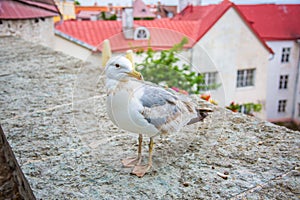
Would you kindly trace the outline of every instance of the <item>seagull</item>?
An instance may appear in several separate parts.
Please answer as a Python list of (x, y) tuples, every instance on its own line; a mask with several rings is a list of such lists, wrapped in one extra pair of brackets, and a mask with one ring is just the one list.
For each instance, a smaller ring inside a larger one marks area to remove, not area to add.
[[(152, 168), (152, 159), (154, 143), (154, 138), (159, 135), (177, 132), (184, 126), (195, 123), (204, 119), (211, 110), (209, 109), (198, 109), (191, 99), (184, 95), (176, 94), (176, 93), (152, 83), (144, 81), (142, 75), (134, 69), (134, 65), (130, 56), (119, 56), (113, 57), (108, 60), (105, 68), (107, 99), (106, 103), (108, 115), (112, 122), (121, 129), (131, 132), (139, 134), (138, 141), (138, 153), (137, 157), (122, 159), (123, 167), (133, 167), (132, 174), (142, 178)], [(150, 137), (148, 162), (145, 166), (141, 164), (142, 158), (142, 146), (143, 136)]]

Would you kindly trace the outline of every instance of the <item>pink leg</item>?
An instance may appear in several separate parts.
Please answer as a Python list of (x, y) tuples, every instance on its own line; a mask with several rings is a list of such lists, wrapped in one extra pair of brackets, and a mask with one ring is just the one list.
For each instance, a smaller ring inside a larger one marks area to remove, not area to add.
[(150, 139), (149, 148), (149, 157), (148, 164), (144, 165), (139, 165), (139, 164), (135, 166), (132, 172), (132, 174), (134, 174), (139, 177), (142, 177), (151, 169), (152, 165), (152, 158), (154, 143), (152, 136)]
[(139, 137), (138, 142), (139, 140), (138, 149), (138, 156), (133, 158), (134, 157), (128, 158), (126, 158), (122, 160), (123, 166), (126, 167), (134, 167), (135, 165), (139, 165), (141, 162), (142, 157), (141, 153), (142, 149), (142, 141), (143, 139), (142, 134), (139, 134)]

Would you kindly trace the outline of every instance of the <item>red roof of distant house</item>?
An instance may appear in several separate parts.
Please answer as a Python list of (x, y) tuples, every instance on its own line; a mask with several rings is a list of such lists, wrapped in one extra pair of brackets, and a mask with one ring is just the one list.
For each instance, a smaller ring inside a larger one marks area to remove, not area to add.
[(300, 39), (300, 4), (279, 5), (271, 4), (267, 4), (265, 5), (238, 5), (239, 8), (252, 25), (259, 33), (265, 40), (289, 40)]
[(0, 11), (0, 19), (27, 19), (43, 17), (51, 17), (56, 16), (60, 13), (52, 0), (53, 4), (48, 0), (43, 3), (43, 1), (39, 1), (21, 0), (17, 1), (7, 0), (1, 0), (0, 3), (1, 10)]
[(150, 11), (150, 10), (142, 0), (135, 0), (133, 3), (133, 14), (134, 18), (155, 18), (156, 16), (155, 14)]
[[(106, 39), (110, 39), (112, 51), (123, 51), (132, 48), (138, 48), (142, 47), (144, 48), (149, 46), (149, 40), (126, 40), (123, 35), (122, 30), (122, 25), (120, 21), (105, 21), (101, 20), (97, 21), (75, 21), (66, 21), (61, 24), (56, 26), (56, 30), (68, 35), (74, 38), (98, 49), (101, 50), (102, 42)], [(191, 21), (186, 22), (174, 21), (167, 19), (162, 20), (139, 20), (134, 22), (136, 27), (142, 26), (146, 27), (150, 32), (150, 41), (152, 49), (164, 49), (172, 47), (175, 43), (179, 43), (183, 37), (187, 37), (189, 39), (189, 43), (184, 47), (192, 47), (196, 40), (198, 35), (199, 23)]]
[(95, 11), (106, 12), (108, 11), (108, 7), (106, 6), (77, 6), (76, 4), (75, 9), (75, 14), (77, 14), (81, 12), (82, 11)]
[(200, 6), (188, 6), (181, 12), (173, 18), (173, 20), (180, 21), (199, 21), (200, 24), (201, 22), (201, 28), (199, 34), (199, 36), (197, 40), (201, 39), (210, 29), (223, 15), (229, 8), (234, 8), (239, 15), (246, 24), (258, 39), (270, 53), (273, 53), (272, 49), (268, 46), (258, 33), (251, 25), (247, 20), (243, 14), (236, 5), (228, 0), (223, 0), (222, 3), (216, 5)]
[[(264, 40), (277, 40), (300, 39), (300, 4), (279, 5), (273, 4), (258, 4), (256, 5), (234, 5), (234, 6), (246, 20), (249, 25), (253, 27)], [(190, 6), (186, 7), (183, 11), (174, 17), (174, 20), (207, 20), (211, 19), (211, 16), (208, 17), (209, 14), (216, 17), (218, 16), (215, 9), (221, 7), (218, 5), (211, 5), (207, 6)], [(223, 2), (223, 6), (232, 6), (230, 2), (225, 3)]]

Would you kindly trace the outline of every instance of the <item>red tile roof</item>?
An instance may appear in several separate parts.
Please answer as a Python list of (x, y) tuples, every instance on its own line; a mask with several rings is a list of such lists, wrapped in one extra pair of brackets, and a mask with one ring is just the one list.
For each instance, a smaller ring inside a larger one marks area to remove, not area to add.
[[(226, 1), (219, 5), (228, 6), (232, 6), (236, 8), (240, 15), (244, 17), (249, 25), (253, 27), (264, 40), (277, 40), (300, 39), (300, 4), (279, 5), (273, 4), (242, 5), (235, 5), (225, 0)], [(208, 6), (189, 6), (184, 9), (181, 13), (174, 17), (175, 20), (201, 20), (210, 21), (206, 19), (211, 19), (210, 15), (215, 16), (215, 18), (219, 15), (217, 11), (222, 7), (218, 5), (210, 5)]]
[[(234, 8), (252, 32), (256, 35), (258, 39), (270, 53), (274, 53), (267, 45), (257, 32), (246, 19), (242, 12), (238, 8), (236, 5), (227, 0), (224, 0), (223, 2), (217, 5), (196, 7), (189, 6), (185, 9), (172, 20), (167, 19), (157, 20), (134, 21), (135, 26), (144, 26), (150, 29), (151, 41), (151, 46), (158, 49), (169, 48), (180, 41), (184, 36), (189, 38), (189, 43), (185, 46), (190, 48), (206, 34), (210, 29), (223, 15), (229, 8)], [(90, 22), (67, 21), (62, 24), (55, 27), (57, 30), (91, 46), (93, 46), (100, 50), (99, 45), (106, 39), (110, 38), (112, 45), (112, 51), (122, 51), (132, 47), (142, 46), (144, 47), (148, 46), (148, 41), (127, 40), (123, 38), (122, 31), (121, 22), (115, 21), (100, 21)]]
[[(189, 37), (189, 42), (185, 47), (191, 48), (207, 31), (219, 18), (222, 14), (226, 12), (227, 8), (232, 3), (224, 3), (218, 6), (213, 7), (214, 13), (210, 11), (206, 12), (210, 21), (204, 19), (200, 21), (172, 20), (168, 19), (154, 20), (138, 20), (134, 22), (135, 26), (144, 26), (150, 29), (151, 43), (152, 48), (161, 49), (171, 48), (175, 44), (181, 41), (183, 37)], [(123, 51), (132, 47), (148, 47), (148, 40), (141, 41), (124, 39), (122, 32), (122, 27), (121, 22), (115, 21), (65, 21), (64, 23), (56, 26), (56, 30), (68, 35), (90, 46), (96, 47), (97, 49), (101, 50), (101, 44), (105, 39), (110, 38), (112, 49), (112, 51)]]
[[(142, 47), (144, 48), (149, 46), (149, 40), (128, 40), (124, 39), (122, 31), (122, 25), (120, 21), (105, 21), (101, 20), (97, 21), (75, 21), (66, 21), (61, 24), (56, 26), (56, 30), (61, 32), (98, 49), (101, 50), (101, 45), (104, 40), (109, 38), (111, 43), (112, 51), (123, 51), (132, 48), (138, 48)], [(179, 43), (183, 37), (187, 37), (189, 39), (189, 43), (184, 47), (192, 47), (196, 40), (198, 35), (199, 23), (191, 21), (186, 22), (174, 21), (167, 19), (162, 20), (139, 20), (134, 22), (136, 27), (142, 26), (147, 27), (150, 32), (150, 39), (151, 47), (155, 49), (164, 49), (172, 47), (175, 43)]]
[(75, 8), (75, 14), (77, 14), (81, 12), (82, 11), (95, 11), (106, 12), (108, 11), (108, 7), (106, 6), (80, 6), (76, 5)]
[(1, 10), (0, 11), (0, 19), (27, 19), (43, 17), (51, 17), (56, 16), (60, 13), (52, 0), (53, 4), (49, 4), (51, 3), (49, 0), (44, 3), (41, 1), (19, 0), (20, 1), (6, 0), (1, 0), (0, 3)]
[(135, 0), (133, 3), (133, 14), (134, 18), (155, 18), (156, 16), (155, 14), (150, 11), (150, 10), (142, 0)]
[(250, 22), (252, 25), (260, 34), (265, 40), (289, 40), (300, 39), (300, 4), (279, 5), (271, 4), (267, 4), (265, 5), (239, 5), (238, 7), (245, 16)]
[(222, 3), (216, 5), (200, 6), (188, 6), (181, 12), (173, 18), (173, 20), (182, 21), (199, 21), (200, 24), (201, 22), (201, 28), (199, 34), (199, 36), (197, 40), (200, 40), (210, 29), (223, 15), (230, 8), (234, 8), (241, 18), (255, 35), (265, 48), (271, 53), (273, 53), (272, 49), (269, 47), (261, 37), (259, 33), (254, 29), (236, 5), (228, 0), (223, 0)]

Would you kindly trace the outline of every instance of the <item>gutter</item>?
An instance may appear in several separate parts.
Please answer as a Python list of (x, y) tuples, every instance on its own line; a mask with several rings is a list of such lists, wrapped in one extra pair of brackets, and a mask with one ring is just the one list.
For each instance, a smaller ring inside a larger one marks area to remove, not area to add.
[(93, 51), (93, 52), (97, 51), (97, 48), (84, 42), (77, 39), (73, 37), (62, 32), (55, 29), (54, 31), (55, 35), (57, 35), (76, 44), (88, 49), (89, 50)]

